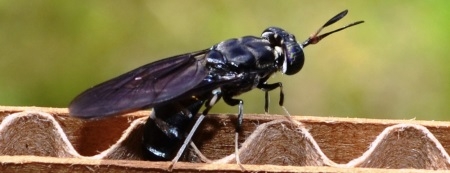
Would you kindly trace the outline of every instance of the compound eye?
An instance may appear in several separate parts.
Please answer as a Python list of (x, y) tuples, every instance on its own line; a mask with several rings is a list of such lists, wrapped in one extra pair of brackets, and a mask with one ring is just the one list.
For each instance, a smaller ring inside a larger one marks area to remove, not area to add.
[(302, 47), (298, 44), (297, 43), (291, 44), (293, 43), (289, 44), (286, 44), (285, 47), (285, 60), (282, 67), (282, 72), (287, 75), (291, 75), (295, 74), (301, 70), (303, 66), (304, 62), (304, 55)]
[(289, 37), (289, 41), (293, 42), (297, 42), (295, 36), (291, 34)]

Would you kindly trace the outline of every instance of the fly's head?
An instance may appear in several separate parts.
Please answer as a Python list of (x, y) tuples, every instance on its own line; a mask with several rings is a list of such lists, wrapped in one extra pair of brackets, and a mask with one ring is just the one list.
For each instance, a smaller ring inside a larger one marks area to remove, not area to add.
[(296, 74), (298, 72), (302, 69), (304, 62), (304, 55), (303, 50), (306, 46), (317, 43), (329, 35), (347, 28), (353, 26), (363, 23), (365, 21), (360, 21), (354, 22), (345, 26), (324, 34), (319, 35), (322, 29), (336, 22), (345, 17), (349, 10), (345, 10), (330, 19), (321, 27), (315, 32), (306, 40), (300, 44), (296, 42), (295, 36), (291, 34), (280, 28), (274, 27), (270, 27), (263, 31), (262, 38), (269, 41), (269, 43), (273, 46), (276, 59), (275, 60), (277, 66), (280, 71), (285, 74), (290, 75)]
[(280, 28), (274, 27), (270, 27), (264, 30), (262, 34), (262, 38), (268, 40), (274, 48), (274, 53), (276, 58), (275, 61), (279, 70), (284, 74), (291, 75), (295, 74), (301, 70), (303, 66), (304, 62), (304, 57), (303, 48), (301, 44), (297, 43), (295, 36), (291, 34)]

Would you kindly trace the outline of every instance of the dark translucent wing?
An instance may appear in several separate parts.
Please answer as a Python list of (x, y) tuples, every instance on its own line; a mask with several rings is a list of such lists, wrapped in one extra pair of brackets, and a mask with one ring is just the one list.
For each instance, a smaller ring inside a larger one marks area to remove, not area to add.
[(151, 63), (140, 67), (89, 89), (82, 93), (73, 100), (69, 107), (70, 115), (82, 118), (102, 117), (112, 115), (133, 111), (147, 107), (151, 107), (156, 104), (164, 102), (176, 97), (190, 90), (198, 85), (206, 76), (209, 72), (205, 68), (205, 54), (210, 50), (204, 50), (198, 52), (176, 56)]

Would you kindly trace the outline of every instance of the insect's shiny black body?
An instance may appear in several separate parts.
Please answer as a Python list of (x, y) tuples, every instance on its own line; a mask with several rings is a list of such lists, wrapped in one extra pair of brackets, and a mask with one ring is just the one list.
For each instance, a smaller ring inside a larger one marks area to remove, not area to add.
[[(204, 57), (195, 60), (204, 62), (207, 74), (199, 84), (189, 92), (173, 100), (173, 103), (162, 103), (154, 106), (152, 115), (145, 126), (144, 141), (145, 148), (148, 152), (148, 158), (152, 160), (167, 160), (172, 159), (177, 150), (183, 141), (183, 134), (188, 126), (191, 122), (191, 117), (197, 113), (204, 102), (206, 101), (208, 109), (222, 96), (227, 103), (231, 105), (242, 104), (242, 100), (233, 99), (232, 97), (251, 90), (256, 87), (263, 89), (271, 89), (266, 86), (272, 86), (265, 83), (268, 78), (272, 74), (279, 70), (279, 66), (284, 60), (278, 58), (284, 55), (280, 52), (274, 53), (275, 47), (280, 45), (270, 43), (267, 39), (249, 36), (237, 39), (232, 39), (219, 43), (204, 53)], [(303, 64), (303, 52), (300, 52), (298, 59), (300, 64)]]
[(147, 121), (144, 127), (143, 148), (144, 157), (149, 160), (169, 160), (173, 158), (180, 147), (185, 137), (185, 133), (191, 124), (193, 116), (197, 114), (204, 102), (204, 100), (187, 99), (182, 102), (176, 102), (154, 107), (151, 117)]
[[(280, 106), (283, 102), (282, 83), (276, 83), (270, 84), (266, 83), (270, 76), (278, 71), (288, 75), (296, 74), (303, 67), (304, 61), (303, 48), (310, 44), (314, 44), (328, 35), (339, 30), (317, 36), (318, 32), (300, 45), (293, 35), (280, 28), (271, 27), (262, 32), (262, 37), (247, 36), (240, 38), (227, 40), (217, 44), (208, 49), (176, 56), (157, 61), (143, 66), (91, 88), (81, 94), (74, 99), (69, 107), (70, 112), (73, 116), (84, 118), (102, 117), (120, 114), (146, 108), (154, 108), (152, 113), (145, 126), (145, 133), (143, 139), (144, 149), (149, 159), (154, 160), (169, 160), (173, 158), (175, 153), (185, 138), (185, 134), (193, 118), (205, 104), (205, 108), (202, 114), (206, 115), (212, 106), (221, 98), (230, 106), (239, 105), (238, 122), (238, 129), (242, 122), (243, 101), (234, 97), (253, 89), (258, 88), (266, 92), (266, 112), (268, 104), (267, 92), (280, 87)], [(348, 11), (344, 11), (327, 22), (323, 27), (330, 25), (345, 16)], [(363, 22), (356, 22), (341, 29), (358, 24)]]

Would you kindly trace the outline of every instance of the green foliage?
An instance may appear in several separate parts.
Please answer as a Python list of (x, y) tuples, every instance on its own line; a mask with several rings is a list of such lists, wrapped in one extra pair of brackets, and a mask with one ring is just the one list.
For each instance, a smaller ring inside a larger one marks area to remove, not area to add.
[[(66, 107), (72, 98), (87, 88), (144, 64), (166, 57), (209, 47), (225, 39), (247, 35), (259, 35), (267, 26), (279, 26), (295, 34), (301, 42), (331, 17), (345, 9), (350, 11), (348, 16), (328, 29), (336, 28), (357, 20), (365, 20), (366, 23), (333, 35), (317, 45), (306, 47), (306, 62), (303, 70), (295, 76), (284, 76), (278, 73), (271, 81), (284, 81), (286, 97), (285, 104), (290, 113), (297, 115), (343, 116), (355, 117), (450, 120), (450, 70), (447, 66), (450, 61), (450, 44), (449, 1), (420, 1), (416, 0), (402, 1), (293, 1), (229, 1), (174, 1), (170, 0), (158, 1), (101, 1), (18, 0), (12, 1), (0, 0), (0, 82), (0, 105)], [(256, 90), (242, 96), (245, 101), (245, 113), (263, 113), (263, 92)], [(284, 114), (278, 105), (278, 91), (273, 91), (272, 96), (271, 113)], [(230, 107), (221, 103), (211, 111), (237, 113), (237, 107)]]

